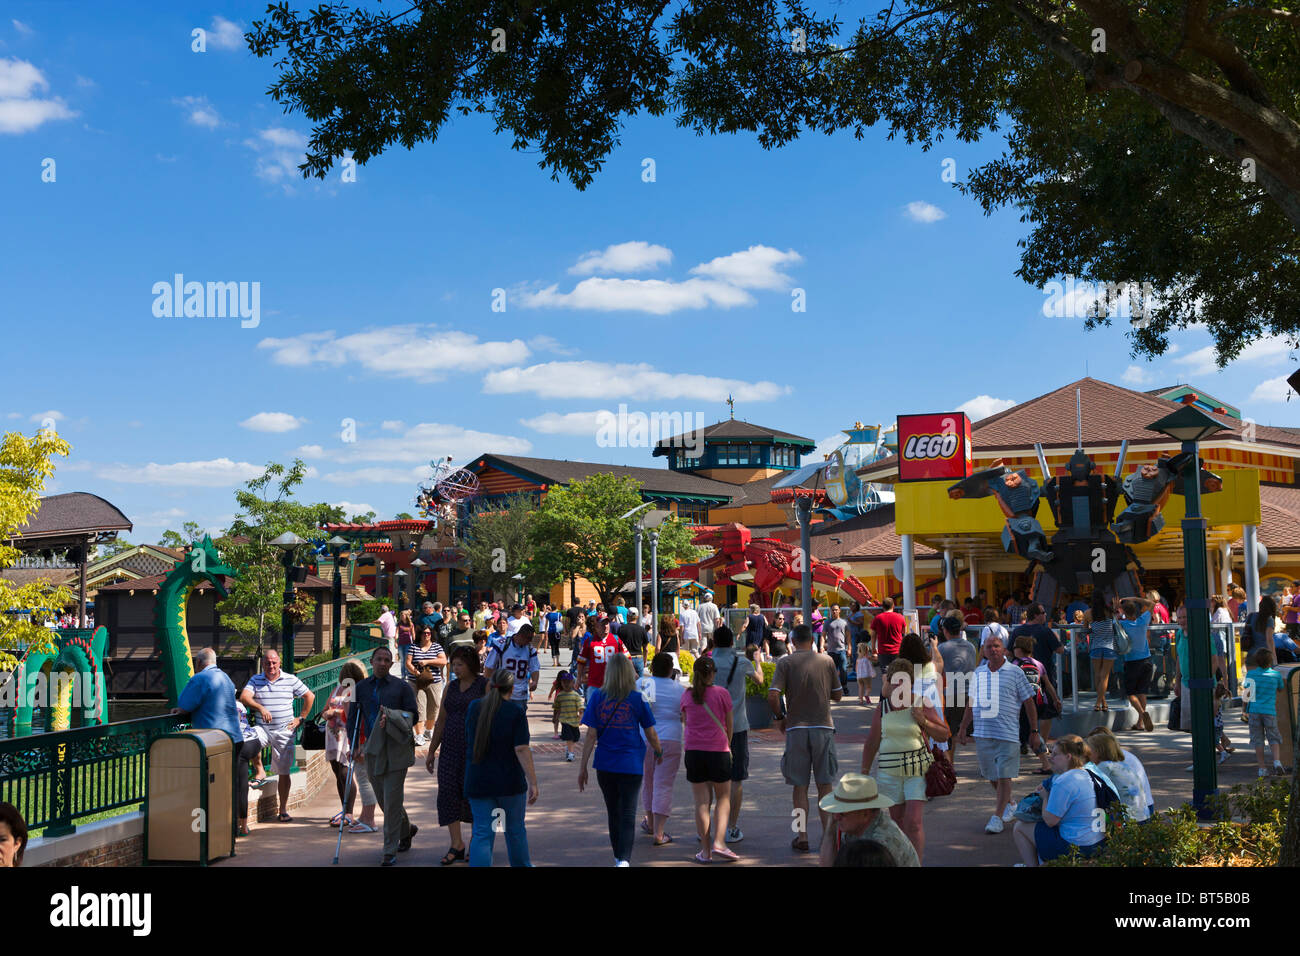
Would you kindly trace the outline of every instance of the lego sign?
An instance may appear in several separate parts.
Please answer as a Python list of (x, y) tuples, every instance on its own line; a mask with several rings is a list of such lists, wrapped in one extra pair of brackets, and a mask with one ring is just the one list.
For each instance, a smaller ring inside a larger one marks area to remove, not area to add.
[(972, 471), (970, 421), (963, 412), (898, 416), (899, 481), (954, 480), (970, 477)]

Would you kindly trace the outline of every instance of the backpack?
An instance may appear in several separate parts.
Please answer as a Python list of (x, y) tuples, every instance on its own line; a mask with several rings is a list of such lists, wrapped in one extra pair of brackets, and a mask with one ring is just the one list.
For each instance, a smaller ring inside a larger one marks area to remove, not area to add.
[(1104, 812), (1108, 821), (1119, 821), (1124, 817), (1125, 813), (1124, 805), (1112, 788), (1092, 770), (1084, 768), (1091, 778), (1096, 806)]
[(1026, 678), (1036, 694), (1035, 701), (1036, 707), (1042, 707), (1046, 699), (1040, 681), (1040, 674), (1037, 668), (1033, 663), (1031, 658), (1023, 658), (1015, 661), (1025, 674)]

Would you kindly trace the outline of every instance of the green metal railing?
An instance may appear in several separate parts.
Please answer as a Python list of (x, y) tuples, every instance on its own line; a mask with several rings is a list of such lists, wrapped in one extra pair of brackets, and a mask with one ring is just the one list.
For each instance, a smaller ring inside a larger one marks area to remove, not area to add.
[(367, 655), (376, 648), (389, 646), (387, 640), (381, 636), (377, 636), (372, 632), (371, 625), (365, 624), (352, 624), (348, 626), (347, 637), (352, 653)]
[(315, 721), (325, 708), (329, 697), (339, 682), (339, 676), (344, 666), (350, 661), (358, 661), (364, 664), (366, 655), (355, 653), (353, 655), (326, 662), (298, 672), (296, 675), (315, 696), (311, 711), (305, 717), (307, 721)]
[(76, 831), (74, 820), (141, 803), (145, 798), (147, 751), (154, 738), (186, 728), (188, 722), (168, 715), (64, 731), (0, 740), (0, 801), (12, 803), (22, 814), (30, 830), (45, 828), (45, 836), (62, 836)]

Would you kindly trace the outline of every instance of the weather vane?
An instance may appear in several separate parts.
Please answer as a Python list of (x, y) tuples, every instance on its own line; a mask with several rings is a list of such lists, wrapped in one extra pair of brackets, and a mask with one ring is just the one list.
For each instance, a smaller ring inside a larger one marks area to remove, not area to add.
[(729, 394), (726, 402), (730, 409), (730, 416), (734, 421), (734, 408), (735, 402), (733, 397)]

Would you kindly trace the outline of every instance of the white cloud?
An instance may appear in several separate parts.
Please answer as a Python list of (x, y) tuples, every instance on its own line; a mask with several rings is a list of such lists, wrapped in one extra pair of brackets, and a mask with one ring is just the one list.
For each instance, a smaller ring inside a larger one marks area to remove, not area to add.
[(1152, 375), (1148, 370), (1136, 365), (1129, 365), (1121, 376), (1121, 380), (1125, 383), (1131, 385), (1138, 386), (1150, 383), (1152, 380)]
[(172, 99), (173, 104), (183, 107), (186, 114), (186, 121), (192, 125), (213, 129), (221, 125), (221, 119), (216, 110), (205, 97), (186, 96)]
[(334, 331), (306, 333), (290, 338), (268, 338), (258, 342), (258, 348), (271, 350), (275, 364), (304, 367), (316, 364), (336, 367), (353, 362), (368, 371), (426, 382), (442, 381), (452, 370), (519, 363), (530, 355), (528, 347), (521, 340), (480, 342), (476, 336), (456, 331), (428, 331), (429, 327), (409, 325), (384, 327), (338, 337)]
[(668, 248), (640, 241), (630, 241), (624, 243), (609, 245), (604, 251), (593, 250), (582, 256), (574, 266), (569, 269), (570, 274), (581, 275), (593, 275), (597, 273), (620, 273), (649, 271), (672, 262), (672, 252)]
[(52, 409), (47, 411), (33, 414), (29, 417), (30, 421), (38, 423), (48, 419), (58, 422), (66, 420), (66, 416), (62, 413)]
[(741, 401), (769, 401), (790, 393), (790, 387), (767, 381), (751, 382), (694, 374), (661, 372), (646, 364), (617, 364), (590, 361), (556, 362), (490, 371), (483, 379), (484, 392), (497, 394), (532, 393), (544, 398), (603, 399), (632, 396), (641, 400), (682, 399), (722, 402), (729, 394)]
[(48, 83), (39, 69), (29, 62), (17, 59), (0, 58), (0, 98), (26, 98), (36, 90), (48, 88)]
[(259, 131), (257, 138), (245, 140), (243, 144), (258, 153), (255, 168), (256, 175), (266, 181), (276, 183), (292, 181), (300, 175), (298, 168), (305, 160), (306, 136), (291, 129), (272, 127)]
[(316, 458), (323, 457), (324, 453), (323, 446), (316, 444), (302, 445), (295, 451), (295, 455), (304, 458)]
[(36, 91), (47, 89), (49, 84), (39, 69), (29, 62), (17, 59), (0, 58), (0, 134), (20, 134), (36, 129), (47, 121), (72, 118), (79, 114), (69, 109), (60, 98), (44, 99), (33, 98)]
[(922, 201), (914, 201), (907, 204), (906, 208), (906, 215), (915, 222), (926, 223), (934, 223), (947, 217), (946, 213), (935, 205)]
[(974, 422), (998, 413), (1019, 404), (1016, 400), (996, 398), (982, 394), (958, 406), (957, 411), (963, 412)]
[(470, 429), (457, 425), (434, 423), (418, 423), (399, 436), (362, 439), (325, 450), (322, 456), (330, 460), (342, 462), (372, 461), (385, 463), (424, 462), (424, 471), (428, 470), (427, 462), (450, 455), (456, 461), (487, 451), (502, 454), (529, 454), (533, 445), (525, 439)]
[(80, 88), (93, 88), (97, 86), (96, 82), (92, 79), (78, 74), (75, 78), (76, 86)]
[(792, 249), (784, 252), (768, 246), (754, 245), (745, 250), (711, 260), (696, 266), (689, 270), (692, 274), (718, 280), (739, 288), (775, 290), (788, 289), (792, 281), (790, 277), (780, 272), (778, 267), (802, 263), (802, 257)]
[(19, 419), (23, 417), (21, 412), (10, 412), (5, 416), (10, 419)]
[(348, 501), (329, 502), (331, 507), (341, 508), (349, 516), (370, 513), (372, 512), (377, 513), (377, 509), (367, 503), (356, 503)]
[[(1273, 363), (1283, 360), (1291, 353), (1292, 347), (1286, 336), (1270, 336), (1256, 340), (1245, 347), (1236, 359), (1232, 360), (1229, 365), (1255, 362)], [(1214, 358), (1214, 346), (1207, 346), (1173, 360), (1176, 364), (1188, 366), (1191, 374), (1208, 374), (1219, 370)]]
[(11, 22), (16, 31), (25, 37), (32, 36), (35, 32), (31, 27), (17, 19), (12, 19)]
[(1287, 382), (1286, 376), (1280, 376), (1275, 378), (1264, 380), (1257, 385), (1251, 394), (1249, 400), (1253, 402), (1280, 403), (1288, 401), (1293, 394), (1291, 387)]
[(243, 36), (243, 30), (235, 23), (218, 15), (213, 18), (212, 24), (207, 31), (207, 43), (212, 47), (231, 50), (240, 48), (244, 45)]
[(606, 410), (564, 413), (548, 412), (530, 419), (520, 419), (521, 424), (545, 434), (592, 435), (596, 433), (603, 416), (612, 414)]
[(254, 431), (276, 433), (290, 432), (304, 424), (305, 420), (285, 412), (260, 412), (239, 423), (241, 427)]
[(381, 429), (389, 431), (400, 431), (405, 427), (404, 422), (397, 420), (386, 420), (381, 423)]
[(716, 306), (724, 309), (753, 303), (754, 299), (747, 292), (725, 283), (700, 279), (691, 279), (681, 282), (670, 280), (648, 280), (592, 277), (579, 282), (570, 293), (560, 293), (556, 284), (535, 292), (523, 292), (517, 297), (524, 307), (561, 307), (602, 311), (637, 311), (663, 315), (683, 309), (699, 309)]
[(542, 334), (535, 336), (527, 341), (529, 348), (535, 351), (546, 351), (561, 355), (571, 355), (578, 354), (578, 349), (567, 347), (551, 336)]
[(204, 461), (180, 462), (168, 464), (149, 463), (142, 465), (131, 465), (119, 463), (101, 466), (95, 471), (99, 478), (120, 483), (191, 487), (219, 487), (240, 484), (263, 473), (263, 467), (246, 462), (236, 462), (226, 457)]

